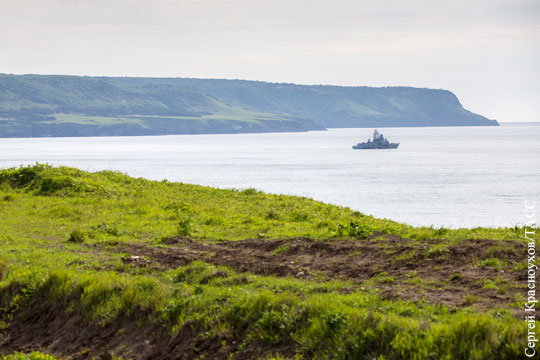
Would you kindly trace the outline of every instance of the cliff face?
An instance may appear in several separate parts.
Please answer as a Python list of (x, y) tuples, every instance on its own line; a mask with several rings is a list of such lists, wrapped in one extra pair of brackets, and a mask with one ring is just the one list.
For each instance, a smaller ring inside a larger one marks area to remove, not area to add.
[(466, 111), (450, 91), (404, 87), (371, 88), (367, 87), (314, 86), (233, 80), (166, 78), (123, 78), (34, 75), (0, 75), (0, 137), (33, 136), (87, 136), (257, 132), (318, 130), (335, 127), (443, 126), (498, 125), (497, 121)]

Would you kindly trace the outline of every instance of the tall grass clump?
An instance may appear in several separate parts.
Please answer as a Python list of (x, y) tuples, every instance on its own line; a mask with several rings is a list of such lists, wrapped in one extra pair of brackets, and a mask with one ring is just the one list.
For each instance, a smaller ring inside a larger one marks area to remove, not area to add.
[(75, 230), (72, 230), (69, 237), (67, 241), (73, 243), (83, 243), (85, 239), (85, 235), (83, 231), (77, 229), (73, 229)]

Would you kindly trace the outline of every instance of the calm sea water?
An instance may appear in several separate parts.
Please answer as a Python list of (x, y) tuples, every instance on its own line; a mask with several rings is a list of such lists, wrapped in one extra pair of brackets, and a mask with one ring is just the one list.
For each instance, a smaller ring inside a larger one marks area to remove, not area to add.
[(536, 124), (516, 124), (511, 126), (491, 127), (388, 128), (380, 129), (389, 140), (402, 143), (397, 150), (351, 150), (351, 144), (371, 138), (372, 129), (337, 129), (319, 132), (221, 135), (189, 135), (141, 137), (47, 138), (0, 139), (0, 169), (36, 162), (70, 166), (93, 171), (106, 169), (121, 171), (133, 176), (207, 185), (223, 188), (242, 188), (253, 187), (267, 192), (300, 195), (352, 208), (370, 214), (412, 224), (458, 227), (491, 226), (512, 226), (525, 221), (525, 200), (535, 201), (540, 208), (540, 126)]

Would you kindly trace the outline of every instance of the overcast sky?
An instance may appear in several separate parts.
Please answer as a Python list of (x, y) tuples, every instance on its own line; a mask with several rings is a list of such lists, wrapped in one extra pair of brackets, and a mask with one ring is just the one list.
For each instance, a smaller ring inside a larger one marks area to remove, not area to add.
[(540, 0), (415, 0), (387, 1), (247, 0), (0, 0), (0, 72), (20, 74), (27, 73), (126, 76), (232, 78), (292, 83), (383, 86), (396, 85), (449, 89), (455, 93), (467, 109), (500, 121), (540, 121)]

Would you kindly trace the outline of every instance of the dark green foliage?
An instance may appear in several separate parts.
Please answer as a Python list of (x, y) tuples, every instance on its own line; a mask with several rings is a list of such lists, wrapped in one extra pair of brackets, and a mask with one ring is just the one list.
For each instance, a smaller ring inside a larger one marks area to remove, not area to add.
[(271, 220), (278, 220), (280, 218), (278, 213), (276, 211), (272, 210), (268, 211), (265, 217), (266, 219)]
[(245, 195), (254, 195), (258, 193), (259, 193), (259, 191), (253, 188), (248, 188), (243, 190), (242, 189), (242, 193)]
[(85, 233), (80, 230), (76, 229), (71, 232), (69, 237), (67, 241), (69, 242), (76, 243), (83, 243), (85, 239)]
[(373, 233), (373, 229), (366, 224), (362, 224), (356, 221), (350, 221), (348, 225), (338, 224), (338, 236), (342, 236), (346, 235), (347, 236), (360, 238), (365, 237)]
[(26, 187), (34, 181), (39, 175), (47, 165), (37, 164), (35, 166), (31, 166), (15, 168), (3, 170), (0, 174), (0, 183), (5, 183), (14, 188), (22, 188)]
[(1, 199), (4, 201), (12, 201), (16, 199), (17, 198), (16, 194), (10, 193), (6, 194), (4, 194)]
[(68, 177), (46, 177), (41, 179), (41, 180), (37, 186), (37, 194), (42, 195), (49, 196), (60, 192), (65, 194), (71, 192), (79, 192), (80, 190), (72, 179)]
[(120, 231), (115, 227), (108, 226), (105, 222), (104, 222), (99, 225), (98, 225), (91, 227), (92, 230), (110, 235), (115, 236), (119, 236), (123, 233)]
[(54, 172), (49, 165), (39, 164), (32, 166), (22, 166), (18, 168), (7, 169), (0, 172), (0, 184), (6, 184), (10, 186), (14, 189), (20, 189), (33, 192), (38, 195), (49, 196), (72, 196), (80, 193), (87, 192), (100, 191), (99, 186), (91, 181), (81, 181), (80, 178), (83, 172), (75, 169), (67, 169), (61, 174)]
[(186, 216), (178, 222), (178, 235), (185, 236), (189, 236), (191, 233), (191, 222), (190, 218)]
[(308, 214), (307, 213), (295, 211), (295, 212), (292, 213), (291, 220), (295, 222), (304, 222), (308, 220), (309, 218)]

